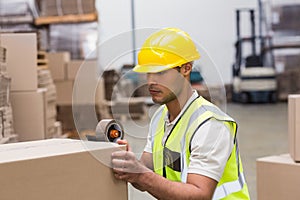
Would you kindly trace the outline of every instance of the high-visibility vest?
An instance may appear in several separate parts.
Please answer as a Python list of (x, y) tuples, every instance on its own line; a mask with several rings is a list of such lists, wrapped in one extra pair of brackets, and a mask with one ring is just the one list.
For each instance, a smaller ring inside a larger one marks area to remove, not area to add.
[(236, 122), (230, 117), (213, 104), (201, 97), (198, 97), (191, 103), (177, 121), (167, 138), (164, 145), (162, 142), (165, 130), (165, 123), (164, 119), (167, 114), (167, 107), (164, 105), (160, 107), (154, 115), (151, 122), (152, 148), (154, 171), (158, 174), (172, 181), (186, 182), (187, 178), (187, 172), (190, 161), (191, 145), (191, 141), (194, 135), (203, 123), (212, 118), (222, 122), (230, 131), (234, 140), (234, 146), (230, 156), (227, 161), (222, 177), (218, 183), (212, 199), (228, 199), (232, 200), (237, 199), (250, 199), (246, 182), (243, 173), (243, 169), (239, 153), (238, 143), (236, 138), (237, 126)]

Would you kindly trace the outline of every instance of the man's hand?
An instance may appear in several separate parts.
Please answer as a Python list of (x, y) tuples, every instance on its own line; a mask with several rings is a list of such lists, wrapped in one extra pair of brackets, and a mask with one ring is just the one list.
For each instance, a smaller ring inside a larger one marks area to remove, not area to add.
[(127, 151), (119, 151), (112, 153), (112, 165), (115, 176), (118, 179), (126, 181), (131, 183), (136, 187), (141, 190), (143, 190), (143, 189), (139, 184), (140, 179), (143, 174), (148, 172), (152, 172), (152, 171), (139, 161), (137, 159), (131, 149), (126, 140), (120, 140), (119, 139), (118, 144), (127, 145)]
[(131, 149), (129, 145), (127, 140), (125, 139), (120, 139), (116, 141), (118, 142), (117, 143), (120, 145), (126, 145), (126, 151), (130, 151), (129, 150), (131, 151)]

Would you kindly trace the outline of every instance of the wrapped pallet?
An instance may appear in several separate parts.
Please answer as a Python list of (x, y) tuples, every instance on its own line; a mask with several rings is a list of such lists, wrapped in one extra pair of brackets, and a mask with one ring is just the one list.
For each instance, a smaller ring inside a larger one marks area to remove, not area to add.
[(73, 15), (95, 13), (96, 11), (95, 0), (38, 0), (37, 3), (40, 11), (40, 15), (43, 16), (54, 16)]

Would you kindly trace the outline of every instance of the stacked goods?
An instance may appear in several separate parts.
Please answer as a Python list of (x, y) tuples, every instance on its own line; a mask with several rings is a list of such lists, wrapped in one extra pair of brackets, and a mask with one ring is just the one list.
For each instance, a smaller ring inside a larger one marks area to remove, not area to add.
[(46, 93), (47, 105), (47, 117), (46, 115), (47, 121), (47, 125), (46, 130), (47, 128), (46, 134), (46, 138), (50, 138), (60, 136), (55, 127), (56, 117), (57, 113), (56, 112), (56, 88), (53, 81), (51, 74), (48, 68), (47, 69), (47, 64), (46, 53), (42, 52), (38, 52), (38, 88), (45, 88), (47, 89)]
[(6, 71), (6, 49), (1, 47), (0, 48), (0, 143), (5, 143), (11, 140), (15, 137), (14, 132), (13, 125), (13, 121), (11, 105), (9, 101), (10, 86), (11, 80)]
[(269, 200), (294, 199), (299, 199), (300, 193), (299, 189), (300, 179), (300, 123), (300, 95), (288, 95), (288, 118), (289, 150), (289, 154), (280, 155), (272, 156), (261, 158), (257, 160), (257, 181), (258, 199)]
[(3, 24), (12, 24), (29, 23), (33, 23), (33, 18), (31, 10), (31, 6), (29, 3), (29, 1), (19, 0), (13, 0), (11, 1), (0, 1), (0, 23)]
[(96, 54), (96, 46), (98, 38), (97, 22), (90, 22), (92, 23), (69, 24), (54, 24), (50, 25), (50, 47), (51, 51), (58, 52), (63, 51), (67, 51), (71, 53), (71, 59), (95, 59), (97, 55)]
[(7, 73), (6, 68), (6, 49), (0, 46), (0, 72), (1, 74), (5, 74)]
[(0, 1), (0, 22), (1, 32), (36, 32), (38, 35), (38, 49), (47, 50), (48, 46), (48, 38), (47, 27), (41, 27), (37, 28), (34, 24), (34, 17), (38, 16), (37, 10), (33, 0), (28, 1), (26, 0), (14, 0), (6, 1), (2, 0), (4, 1)]
[(41, 16), (55, 16), (72, 15), (76, 15), (94, 13), (96, 12), (95, 1), (96, 0), (39, 0), (37, 1)]
[(48, 28), (46, 27), (42, 27), (44, 28), (39, 28), (37, 31), (37, 38), (38, 46), (38, 50), (43, 51), (47, 51), (49, 48), (49, 43), (50, 41), (48, 33)]
[[(57, 118), (61, 123), (64, 132), (68, 132), (72, 131), (76, 129), (74, 121), (74, 115), (76, 115), (78, 119), (84, 119), (84, 116), (89, 114), (95, 107), (95, 102), (83, 100), (74, 104), (73, 99), (73, 89), (76, 77), (78, 72), (81, 68), (86, 69), (92, 74), (96, 75), (94, 76), (87, 74), (81, 74), (81, 79), (80, 86), (86, 88), (80, 96), (86, 97), (93, 95), (92, 86), (93, 82), (97, 83), (96, 82), (96, 76), (97, 60), (70, 60), (70, 52), (51, 52), (47, 53), (48, 65), (50, 70), (56, 87), (57, 97), (56, 101), (57, 105)], [(94, 123), (91, 127), (90, 122), (87, 122), (84, 126), (84, 128), (95, 128)], [(72, 106), (77, 106), (77, 112), (73, 113)]]
[(1, 126), (0, 131), (1, 129), (1, 134), (0, 139), (2, 136), (2, 139), (0, 143), (12, 142), (16, 140), (15, 139), (17, 135), (14, 134), (13, 121), (13, 117), (11, 105), (9, 104), (10, 105), (0, 108), (1, 117), (0, 118)]
[(4, 34), (0, 34), (1, 45), (7, 49), (7, 72), (11, 80), (11, 87), (10, 98), (13, 114), (13, 125), (15, 132), (18, 136), (18, 141), (27, 141), (32, 140), (45, 139), (47, 135), (47, 112), (46, 89), (38, 89), (37, 60), (37, 38), (35, 33), (6, 33)]
[(299, 51), (300, 47), (300, 42), (299, 38), (300, 34), (300, 21), (299, 23), (300, 2), (297, 0), (292, 1), (272, 0), (267, 4), (265, 4), (269, 6), (268, 18), (270, 23), (268, 26), (272, 30), (268, 30), (272, 36), (272, 42), (271, 49), (275, 59), (275, 64), (276, 68), (279, 73), (277, 76), (278, 94), (278, 99), (286, 102), (288, 98), (288, 94), (300, 92), (300, 65), (299, 67), (300, 55)]
[(105, 88), (105, 99), (109, 101), (114, 100), (116, 97), (114, 91), (114, 89), (116, 85), (120, 78), (120, 75), (116, 72), (118, 71), (112, 70), (108, 70), (103, 72), (103, 76)]
[(272, 29), (276, 31), (288, 31), (286, 30), (293, 31), (299, 31), (300, 29), (299, 15), (300, 9), (300, 5), (299, 3), (297, 4), (293, 4), (287, 5), (289, 4), (283, 5), (276, 5), (272, 7), (272, 16), (273, 14), (272, 21)]
[(296, 70), (287, 70), (282, 72), (277, 75), (278, 94), (278, 99), (282, 101), (287, 101), (288, 97), (289, 94), (294, 93), (300, 93), (300, 70), (294, 69)]
[(295, 94), (300, 92), (300, 66), (299, 64), (300, 60), (300, 56), (299, 52), (295, 51), (292, 52), (287, 50), (282, 50), (276, 54), (275, 55), (275, 59), (276, 67), (279, 73), (277, 75), (278, 95), (278, 99), (283, 101), (287, 101), (289, 93), (290, 94)]
[(53, 82), (53, 80), (50, 71), (47, 69), (38, 69), (38, 88), (46, 88), (47, 90), (47, 98), (49, 102), (55, 102), (56, 100), (56, 88)]

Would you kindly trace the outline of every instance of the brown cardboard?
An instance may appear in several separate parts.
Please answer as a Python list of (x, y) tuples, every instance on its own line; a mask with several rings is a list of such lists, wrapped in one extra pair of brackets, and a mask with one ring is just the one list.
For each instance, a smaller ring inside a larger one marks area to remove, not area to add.
[(75, 80), (76, 76), (77, 73), (80, 68), (81, 67), (88, 68), (95, 72), (96, 74), (97, 65), (97, 61), (95, 60), (71, 60), (67, 65), (67, 79), (70, 80)]
[(67, 70), (67, 76), (68, 80), (74, 80), (76, 79), (73, 92), (75, 93), (75, 97), (76, 97), (73, 102), (73, 103), (80, 104), (94, 104), (95, 102), (95, 97), (97, 82), (97, 61), (95, 60), (73, 60), (68, 63)]
[(289, 152), (294, 161), (300, 161), (300, 95), (289, 95), (288, 98), (288, 122), (289, 142)]
[[(97, 200), (101, 199), (106, 200), (127, 200), (128, 198), (126, 182), (116, 180), (113, 175), (111, 168), (103, 163), (109, 163), (111, 158), (111, 153), (125, 148), (111, 143), (91, 142), (86, 142), (84, 145), (80, 140), (60, 139), (47, 140), (39, 141), (10, 144), (0, 146), (0, 165), (1, 177), (0, 181), (1, 187), (1, 199), (18, 200), (31, 200), (35, 199), (52, 200), (74, 200), (78, 199)], [(92, 153), (89, 152), (87, 146), (93, 149)]]
[(73, 90), (74, 82), (72, 81), (59, 81), (55, 82), (55, 83), (57, 95), (57, 100), (56, 98), (57, 104), (58, 105), (72, 105), (72, 100)]
[(18, 141), (28, 141), (44, 139), (46, 131), (46, 116), (47, 116), (46, 112), (47, 108), (46, 97), (46, 89), (38, 89), (37, 91), (29, 92), (11, 92), (11, 101), (13, 113), (13, 118), (14, 122), (13, 124), (15, 131), (18, 135)]
[(52, 53), (52, 52), (47, 54), (48, 62), (48, 66), (51, 72), (51, 73), (53, 80), (59, 80), (57, 81), (65, 80), (66, 78), (66, 72), (65, 74), (67, 64), (70, 60), (70, 53), (68, 52), (60, 52)]
[(7, 60), (7, 70), (9, 75), (12, 79), (11, 86), (11, 91), (32, 91), (37, 89), (37, 39), (35, 33), (6, 33), (4, 34), (0, 34), (0, 40), (1, 46), (5, 47), (7, 51), (6, 62)]
[(257, 192), (258, 200), (273, 200), (294, 199), (300, 199), (300, 192), (299, 188), (300, 182), (300, 164), (293, 161), (289, 154), (285, 154), (285, 155), (265, 157), (257, 160)]

